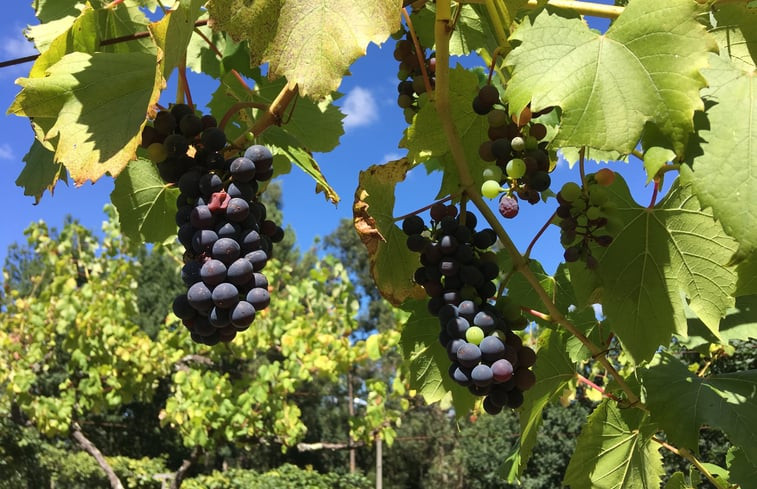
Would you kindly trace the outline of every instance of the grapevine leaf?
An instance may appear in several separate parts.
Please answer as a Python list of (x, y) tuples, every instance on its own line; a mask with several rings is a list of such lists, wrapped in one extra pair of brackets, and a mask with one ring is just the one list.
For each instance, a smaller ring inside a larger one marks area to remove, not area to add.
[(176, 211), (176, 200), (179, 193), (178, 189), (164, 183), (159, 175), (156, 165), (147, 160), (139, 159), (130, 163), (115, 180), (114, 190), (111, 194), (111, 199), (118, 211), (122, 231), (132, 242), (141, 242), (162, 243), (176, 234), (176, 226), (174, 218)]
[(705, 35), (703, 26), (695, 20), (699, 8), (696, 3), (685, 0), (658, 1), (654, 0), (637, 0), (629, 4), (604, 35), (589, 30), (582, 19), (566, 19), (544, 11), (533, 19), (527, 18), (510, 39), (519, 46), (510, 52), (505, 61), (513, 73), (506, 95), (512, 113), (519, 113), (530, 101), (532, 110), (538, 111), (551, 106), (561, 106), (562, 121), (559, 131), (552, 142), (554, 146), (590, 147), (629, 154), (640, 139), (645, 123), (653, 122), (672, 140), (677, 153), (682, 153), (688, 136), (693, 130), (693, 113), (704, 108), (698, 92), (705, 84), (698, 71), (707, 65), (707, 52), (716, 49), (714, 41)]
[[(148, 30), (149, 21), (141, 9), (139, 4), (128, 0), (114, 8), (97, 9), (98, 19), (98, 33), (100, 39), (112, 39), (127, 36), (133, 36), (137, 32)], [(109, 52), (131, 52), (156, 53), (154, 40), (146, 37), (127, 42), (110, 44), (98, 47), (100, 51)]]
[[(427, 102), (422, 104), (411, 125), (406, 131), (400, 146), (408, 149), (408, 157), (414, 163), (424, 162), (431, 159), (435, 161), (428, 169), (442, 168), (444, 174), (444, 180), (439, 196), (445, 196), (459, 191), (459, 185), (455, 163), (451, 155), (448, 142), (434, 103)], [(478, 92), (479, 84), (477, 75), (459, 65), (450, 71), (450, 79), (449, 110), (454, 124), (462, 140), (466, 159), (471, 168), (471, 174), (477, 187), (483, 183), (483, 163), (479, 158), (478, 149), (482, 141), (487, 139), (488, 124), (487, 119), (476, 114), (472, 109), (471, 102)]]
[(644, 154), (643, 162), (647, 177), (646, 184), (650, 183), (659, 170), (664, 167), (667, 163), (675, 159), (675, 154), (671, 149), (660, 147), (650, 147)]
[(341, 200), (339, 196), (326, 180), (319, 166), (310, 153), (298, 146), (295, 138), (280, 128), (275, 127), (271, 127), (264, 132), (259, 139), (261, 143), (266, 143), (274, 146), (273, 151), (276, 154), (283, 154), (292, 162), (306, 173), (311, 176), (316, 183), (317, 193), (322, 191), (326, 199), (335, 204)]
[(21, 78), (17, 81), (23, 88), (9, 109), (9, 113), (32, 118), (55, 119), (55, 123), (44, 135), (44, 141), (58, 139), (55, 145), (55, 162), (65, 165), (77, 186), (88, 180), (95, 181), (106, 173), (117, 175), (135, 155), (136, 148), (139, 144), (147, 110), (157, 99), (163, 80), (158, 71), (156, 56), (142, 53), (70, 53), (49, 68), (45, 78)]
[[(582, 306), (576, 296), (574, 291), (569, 268), (562, 262), (558, 267), (555, 274), (556, 286), (555, 304), (558, 308), (572, 324), (596, 345), (604, 344), (605, 339), (601, 337), (602, 330), (593, 306)], [(567, 340), (566, 349), (571, 359), (575, 362), (588, 360), (592, 355), (589, 349), (577, 338), (571, 335)], [(608, 332), (607, 319), (600, 323)]]
[(401, 2), (397, 0), (267, 0), (256, 1), (252, 6), (248, 0), (211, 0), (207, 5), (213, 28), (227, 32), (236, 40), (248, 40), (252, 66), (269, 63), (271, 76), (283, 76), (297, 84), (301, 94), (315, 98), (323, 97), (337, 89), (350, 64), (365, 53), (369, 42), (380, 44), (399, 28)]
[(757, 462), (750, 462), (745, 455), (743, 449), (737, 447), (733, 447), (728, 451), (727, 458), (731, 482), (738, 484), (743, 488), (748, 488), (757, 478)]
[(736, 296), (757, 294), (757, 255), (753, 255), (745, 261), (739, 264), (737, 268), (737, 272), (739, 277), (737, 287)]
[[(461, 4), (459, 13), (449, 41), (449, 51), (452, 56), (465, 56), (483, 47), (490, 47), (488, 40), (493, 39), (493, 35), (486, 24), (476, 11), (473, 5), (467, 4)], [(413, 25), (421, 46), (434, 46), (435, 6), (431, 3), (427, 3), (423, 9), (413, 15)]]
[(679, 338), (679, 342), (688, 348), (693, 349), (701, 345), (718, 344), (716, 343), (727, 344), (731, 341), (740, 340), (757, 339), (757, 296), (747, 296), (737, 297), (735, 307), (728, 309), (725, 317), (721, 320), (719, 330), (719, 338), (713, 335), (699, 319), (693, 316), (688, 318), (688, 332), (686, 337)]
[(742, 449), (747, 460), (754, 464), (757, 459), (757, 446), (754, 442), (757, 437), (757, 370), (750, 370), (701, 378), (691, 373), (685, 365), (664, 351), (649, 367), (639, 370), (646, 395), (645, 402), (653, 419), (665, 432), (672, 444), (698, 453), (698, 441), (699, 429), (703, 424), (720, 429), (726, 434), (731, 442)]
[[(222, 53), (223, 57), (219, 59), (217, 53), (199, 33), (194, 31), (187, 47), (187, 67), (198, 73), (203, 73), (218, 79), (222, 78), (224, 74), (234, 69), (247, 76), (251, 77), (252, 73), (249, 62), (249, 53), (245, 42), (236, 43), (227, 34), (213, 31), (209, 26), (200, 26), (195, 28), (213, 43), (211, 44)], [(207, 18), (206, 12), (199, 18)]]
[(684, 474), (681, 472), (675, 472), (669, 479), (665, 485), (663, 489), (692, 489), (691, 485), (687, 484)]
[(438, 320), (429, 314), (425, 300), (410, 300), (401, 305), (403, 309), (411, 314), (402, 331), (400, 342), (404, 358), (409, 361), (410, 381), (411, 388), (417, 390), (424, 398), (427, 403), (440, 402), (443, 408), (452, 404), (458, 416), (463, 416), (473, 407), (474, 401), (472, 394), (452, 380), (447, 371), (450, 362), (446, 352), (439, 342), (438, 337), (440, 328)]
[(714, 9), (712, 13), (716, 25), (710, 32), (719, 44), (721, 56), (729, 58), (736, 68), (749, 72), (757, 68), (757, 9), (749, 8), (743, 4), (723, 4)]
[(644, 411), (632, 409), (621, 410), (614, 402), (604, 401), (592, 413), (577, 440), (576, 448), (567, 468), (564, 483), (572, 489), (622, 489), (641, 488), (646, 489), (659, 488), (664, 470), (662, 466), (662, 457), (657, 446), (652, 443), (651, 438), (655, 431), (654, 425), (650, 423)]
[(52, 194), (59, 179), (67, 183), (67, 178), (65, 168), (60, 164), (54, 162), (53, 158), (54, 154), (35, 139), (28, 153), (23, 159), (26, 165), (15, 182), (16, 185), (24, 187), (24, 195), (34, 196), (35, 200), (35, 204), (39, 202), (45, 190), (49, 190)]
[(402, 181), (412, 166), (406, 157), (380, 165), (374, 165), (361, 172), (353, 206), (354, 225), (369, 254), (371, 273), (382, 296), (395, 305), (402, 304), (407, 299), (421, 299), (425, 297), (425, 291), (413, 282), (412, 272), (420, 266), (419, 255), (406, 248), (406, 237), (402, 230), (394, 223), (393, 210), (395, 201), (394, 192), (396, 184)]
[[(686, 180), (692, 182), (700, 201), (704, 207), (711, 207), (714, 215), (722, 224), (724, 229), (740, 243), (732, 262), (738, 262), (757, 251), (757, 228), (753, 224), (757, 219), (757, 201), (754, 197), (754, 190), (757, 185), (757, 145), (749, 143), (757, 139), (757, 83), (753, 73), (746, 73), (736, 68), (728, 61), (714, 55), (710, 56), (711, 67), (701, 71), (711, 86), (703, 91), (704, 98), (715, 103), (706, 110), (710, 126), (699, 131), (701, 142), (701, 153), (693, 158), (693, 172), (686, 168), (682, 169), (682, 174)], [(723, 171), (723, 162), (729, 162), (728, 171)]]
[(651, 358), (659, 346), (668, 344), (673, 333), (686, 334), (686, 319), (681, 296), (687, 296), (691, 308), (713, 334), (717, 335), (719, 320), (734, 303), (732, 295), (736, 286), (736, 275), (733, 268), (726, 265), (735, 247), (734, 241), (724, 233), (720, 225), (708, 213), (701, 210), (690, 186), (675, 182), (667, 196), (652, 209), (639, 207), (633, 200), (623, 179), (619, 175), (607, 190), (617, 207), (617, 215), (625, 225), (607, 248), (596, 250), (595, 255), (599, 261), (599, 274), (603, 309), (626, 352), (637, 362)]
[(29, 73), (30, 78), (44, 77), (47, 69), (59, 61), (65, 55), (76, 51), (90, 53), (95, 51), (99, 43), (96, 24), (97, 18), (95, 11), (90, 7), (85, 7), (80, 16), (76, 18), (69, 28), (54, 39), (35, 61)]
[(537, 433), (542, 421), (542, 411), (550, 401), (561, 396), (564, 390), (570, 383), (575, 376), (575, 367), (566, 353), (566, 337), (564, 333), (553, 330), (545, 329), (539, 338), (539, 345), (537, 351), (537, 360), (533, 370), (538, 382), (533, 387), (524, 393), (524, 403), (520, 411), (520, 419), (521, 433), (519, 441), (519, 452), (517, 472), (518, 476), (522, 476), (535, 444)]
[(168, 79), (173, 70), (185, 56), (188, 44), (194, 29), (194, 24), (200, 14), (201, 0), (191, 0), (187, 6), (180, 2), (175, 9), (168, 12), (160, 21), (150, 24), (149, 29), (157, 45), (163, 53), (163, 77)]
[(36, 16), (42, 24), (44, 24), (67, 17), (75, 17), (79, 15), (81, 4), (81, 0), (35, 0), (33, 6)]

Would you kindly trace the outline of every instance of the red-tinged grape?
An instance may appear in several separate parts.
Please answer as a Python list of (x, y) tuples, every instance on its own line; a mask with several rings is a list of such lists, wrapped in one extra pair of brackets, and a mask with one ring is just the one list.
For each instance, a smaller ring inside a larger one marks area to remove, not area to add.
[(602, 186), (610, 186), (613, 182), (615, 178), (615, 172), (608, 168), (602, 168), (594, 174), (594, 178), (597, 183)]
[(485, 85), (479, 90), (478, 97), (482, 103), (491, 106), (499, 102), (499, 93), (497, 88), (492, 85)]
[(519, 205), (517, 200), (513, 197), (507, 195), (503, 195), (500, 199), (498, 209), (501, 215), (506, 218), (512, 218), (516, 217), (519, 211)]
[(499, 359), (492, 363), (491, 368), (493, 375), (494, 382), (501, 383), (507, 382), (513, 375), (513, 365), (508, 360), (504, 359)]

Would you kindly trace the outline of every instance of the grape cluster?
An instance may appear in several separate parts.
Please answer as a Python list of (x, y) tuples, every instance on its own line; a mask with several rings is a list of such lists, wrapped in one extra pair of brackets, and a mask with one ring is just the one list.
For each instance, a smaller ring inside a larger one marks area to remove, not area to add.
[(567, 262), (584, 261), (588, 269), (597, 269), (598, 262), (592, 253), (592, 243), (602, 247), (608, 247), (614, 239), (608, 229), (613, 227), (614, 221), (615, 205), (609, 199), (609, 195), (605, 187), (611, 184), (614, 179), (614, 171), (607, 169), (603, 169), (595, 174), (587, 176), (586, 192), (574, 182), (565, 183), (557, 195), (557, 199), (560, 204), (556, 212), (561, 230), (561, 242), (565, 248), (564, 257)]
[(455, 207), (436, 204), (431, 209), (431, 224), (430, 229), (419, 216), (410, 216), (403, 221), (402, 228), (407, 236), (407, 245), (410, 250), (421, 253), (421, 267), (415, 271), (414, 281), (423, 287), (429, 297), (428, 308), (430, 313), (439, 318), (441, 329), (438, 340), (447, 351), (451, 364), (448, 372), (452, 379), (469, 389), (475, 395), (484, 397), (484, 410), (494, 415), (505, 407), (518, 408), (523, 402), (523, 392), (534, 384), (535, 378), (529, 367), (535, 363), (535, 352), (524, 345), (512, 329), (522, 329), (527, 323), (516, 306), (506, 297), (500, 298), (495, 306), (488, 301), (498, 293), (493, 282), (499, 273), (496, 257), (489, 249), (496, 241), (496, 234), (490, 229), (475, 231), (477, 220), (474, 214), (466, 212), (464, 222)]
[(178, 226), (178, 239), (185, 249), (181, 277), (189, 291), (176, 297), (173, 304), (173, 311), (189, 330), (193, 341), (210, 345), (231, 341), (237, 333), (250, 327), (257, 312), (266, 308), (270, 302), (267, 280), (262, 270), (272, 255), (273, 243), (283, 240), (284, 230), (267, 217), (265, 205), (257, 200), (258, 184), (269, 180), (273, 173), (273, 155), (266, 147), (259, 145), (248, 147), (243, 156), (226, 160), (222, 152), (227, 139), (210, 116), (197, 117), (187, 105), (177, 104), (169, 111), (159, 111), (152, 126), (147, 126), (143, 134), (143, 143), (156, 163), (162, 178), (167, 182), (176, 184), (181, 192), (177, 200), (176, 222)]
[[(403, 109), (407, 123), (411, 123), (414, 115), (419, 109), (417, 101), (419, 95), (426, 92), (426, 88), (418, 55), (410, 33), (406, 31), (399, 31), (400, 35), (404, 32), (404, 38), (400, 38), (396, 43), (394, 53), (395, 60), (399, 61), (398, 77), (400, 81), (397, 87), (398, 93), (398, 106)], [(424, 65), (429, 77), (429, 81), (432, 88), (434, 87), (434, 78), (436, 59), (432, 53), (427, 59), (423, 52)]]
[(481, 193), (488, 198), (494, 198), (503, 193), (499, 202), (499, 210), (503, 217), (512, 218), (518, 214), (519, 208), (518, 198), (534, 204), (541, 200), (540, 193), (548, 190), (552, 181), (549, 173), (553, 168), (547, 148), (547, 129), (545, 125), (534, 121), (530, 110), (527, 106), (519, 117), (510, 117), (506, 106), (501, 103), (498, 89), (492, 85), (485, 85), (479, 91), (472, 103), (474, 111), (480, 115), (486, 115), (488, 122), (488, 139), (479, 146), (479, 156), (484, 161), (490, 163), (484, 170), (484, 182)]

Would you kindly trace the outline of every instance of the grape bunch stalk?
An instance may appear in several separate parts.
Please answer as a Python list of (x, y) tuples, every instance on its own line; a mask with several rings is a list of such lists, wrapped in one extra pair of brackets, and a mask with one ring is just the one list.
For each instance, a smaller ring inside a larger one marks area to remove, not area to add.
[(456, 207), (436, 203), (430, 210), (432, 220), (430, 228), (418, 215), (407, 217), (401, 225), (406, 235), (408, 249), (421, 253), (421, 265), (414, 274), (414, 281), (423, 287), (429, 297), (428, 311), (438, 319), (440, 326), (439, 341), (446, 350), (450, 361), (449, 374), (454, 381), (468, 388), (473, 395), (484, 397), (483, 406), (486, 412), (497, 415), (505, 407), (516, 408), (523, 404), (523, 392), (533, 386), (536, 379), (530, 368), (536, 360), (535, 351), (523, 345), (519, 336), (512, 331), (523, 328), (528, 324), (518, 307), (506, 295), (491, 303), (497, 292), (493, 280), (500, 274), (496, 256), (490, 249), (496, 242), (497, 236), (492, 229), (475, 230), (477, 217), (469, 211), (459, 215)]
[(188, 290), (174, 299), (173, 310), (190, 332), (194, 342), (212, 345), (233, 340), (238, 332), (248, 329), (258, 312), (268, 307), (270, 300), (268, 281), (262, 271), (273, 252), (273, 244), (284, 239), (284, 230), (268, 218), (265, 205), (258, 200), (259, 183), (268, 181), (273, 173), (273, 156), (269, 149), (258, 144), (246, 149), (243, 156), (227, 159), (222, 154), (227, 138), (211, 116), (198, 117), (188, 105), (176, 104), (168, 111), (159, 111), (152, 126), (145, 127), (142, 143), (155, 163), (164, 182), (176, 184), (181, 192), (177, 200), (176, 223), (178, 227), (178, 241), (186, 248), (181, 276)]

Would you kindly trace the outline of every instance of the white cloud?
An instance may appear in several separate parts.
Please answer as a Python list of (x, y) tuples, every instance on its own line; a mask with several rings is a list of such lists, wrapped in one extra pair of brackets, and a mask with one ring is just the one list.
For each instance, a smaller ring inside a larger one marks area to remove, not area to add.
[(345, 130), (372, 124), (378, 120), (378, 108), (373, 94), (368, 90), (358, 86), (349, 91), (345, 97), (341, 110), (346, 116), (344, 120), (344, 124)]
[(1, 144), (0, 145), (0, 160), (12, 160), (16, 157), (15, 156), (12, 149), (9, 144), (5, 143)]

